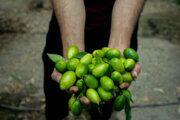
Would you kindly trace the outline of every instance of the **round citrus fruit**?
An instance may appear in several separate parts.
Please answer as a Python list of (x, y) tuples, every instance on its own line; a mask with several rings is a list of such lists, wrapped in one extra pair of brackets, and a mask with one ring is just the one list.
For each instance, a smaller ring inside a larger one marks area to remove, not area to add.
[(76, 80), (76, 76), (74, 72), (72, 71), (68, 71), (66, 72), (62, 75), (62, 76), (60, 80), (60, 89), (62, 90), (66, 90), (70, 88), (75, 82)]
[(74, 57), (79, 51), (78, 47), (74, 45), (73, 45), (69, 47), (67, 52), (67, 56), (69, 60), (70, 59)]
[(130, 58), (136, 60), (134, 61), (139, 61), (139, 56), (135, 50), (131, 48), (126, 48), (123, 53), (125, 57), (126, 58)]
[(59, 60), (59, 61), (55, 63), (56, 70), (62, 73), (66, 71), (66, 67), (67, 65), (65, 60)]
[(70, 71), (75, 71), (76, 68), (79, 63), (79, 59), (75, 58), (70, 59), (67, 63), (67, 69)]
[(105, 54), (108, 59), (116, 58), (120, 58), (120, 51), (119, 50), (115, 48), (113, 48), (109, 49), (106, 53), (107, 54)]

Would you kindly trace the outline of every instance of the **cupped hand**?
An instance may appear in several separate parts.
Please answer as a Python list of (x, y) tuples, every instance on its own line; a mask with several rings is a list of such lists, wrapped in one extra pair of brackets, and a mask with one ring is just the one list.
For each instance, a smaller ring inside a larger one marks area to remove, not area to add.
[[(62, 73), (58, 72), (54, 67), (54, 69), (51, 75), (51, 78), (58, 83), (60, 82), (60, 78), (62, 77)], [(74, 93), (78, 92), (78, 87), (77, 86), (73, 86), (71, 87), (66, 91), (69, 93)], [(86, 97), (84, 96), (80, 98), (80, 101), (85, 104), (90, 104), (90, 100)]]
[[(131, 73), (134, 79), (137, 78), (138, 74), (140, 73), (141, 69), (139, 62), (138, 61), (135, 65), (135, 66), (131, 71)], [(130, 83), (125, 82), (123, 83), (119, 86), (121, 89), (125, 89), (129, 87), (130, 85)]]

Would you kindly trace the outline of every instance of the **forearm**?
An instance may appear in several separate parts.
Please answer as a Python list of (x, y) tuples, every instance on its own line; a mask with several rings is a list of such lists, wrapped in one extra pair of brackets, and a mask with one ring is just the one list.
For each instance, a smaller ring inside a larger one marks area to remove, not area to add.
[(61, 36), (63, 47), (63, 53), (64, 57), (68, 57), (66, 55), (68, 47), (72, 45), (77, 45), (80, 51), (84, 51), (84, 34), (85, 16), (85, 9), (83, 0), (51, 0), (55, 13), (59, 26), (61, 32)]
[(109, 47), (114, 48), (120, 49), (120, 51), (122, 51), (126, 48), (130, 46), (130, 42), (133, 31), (138, 19), (141, 12), (144, 4), (144, 0), (116, 0), (116, 1), (113, 8), (112, 14), (111, 31), (109, 45)]

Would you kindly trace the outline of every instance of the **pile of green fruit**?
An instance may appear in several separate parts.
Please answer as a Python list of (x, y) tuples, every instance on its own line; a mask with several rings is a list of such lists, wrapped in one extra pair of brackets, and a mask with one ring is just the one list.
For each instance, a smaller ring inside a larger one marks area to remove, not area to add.
[(126, 115), (126, 119), (131, 119), (131, 114), (130, 101), (132, 101), (131, 96), (132, 96), (129, 90), (123, 90), (118, 87), (124, 82), (130, 83), (134, 80), (130, 72), (135, 66), (135, 64), (139, 59), (139, 57), (135, 50), (131, 48), (128, 48), (123, 51), (124, 57), (119, 56), (122, 55), (118, 49), (105, 47), (101, 49), (94, 50), (92, 54), (85, 52), (79, 52), (78, 47), (74, 45), (70, 46), (67, 52), (68, 62), (61, 56), (56, 54), (47, 54), (54, 63), (55, 61), (55, 67), (59, 72), (63, 73), (63, 74), (60, 80), (60, 90), (67, 90), (73, 86), (77, 86), (79, 91), (75, 94), (69, 99), (69, 107), (72, 113), (77, 116), (81, 114), (84, 105), (80, 102), (79, 97), (86, 96), (91, 102), (90, 107), (94, 105), (98, 106), (101, 104), (106, 104), (107, 101), (113, 100), (113, 106), (112, 106), (114, 110), (119, 111), (125, 108)]

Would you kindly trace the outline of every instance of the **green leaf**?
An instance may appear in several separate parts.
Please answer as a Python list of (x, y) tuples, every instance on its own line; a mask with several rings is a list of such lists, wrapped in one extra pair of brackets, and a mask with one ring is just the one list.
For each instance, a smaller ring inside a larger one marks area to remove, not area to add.
[(126, 99), (125, 106), (125, 108), (126, 120), (131, 120), (132, 116), (132, 113), (130, 104), (129, 100)]
[(60, 60), (65, 60), (63, 56), (62, 58), (62, 56), (57, 54), (53, 54), (47, 53), (48, 57), (55, 63), (59, 61)]
[(129, 102), (130, 100), (133, 104), (134, 102), (131, 97), (125, 94), (124, 95)]
[(101, 111), (100, 107), (97, 105), (95, 105), (95, 107), (98, 111), (101, 115), (102, 114)]
[(77, 98), (81, 98), (81, 97), (85, 96), (85, 93), (87, 89), (85, 85), (83, 89), (81, 92), (78, 96)]
[(87, 52), (80, 52), (78, 53), (73, 57), (76, 58), (80, 59), (87, 54), (89, 53)]

